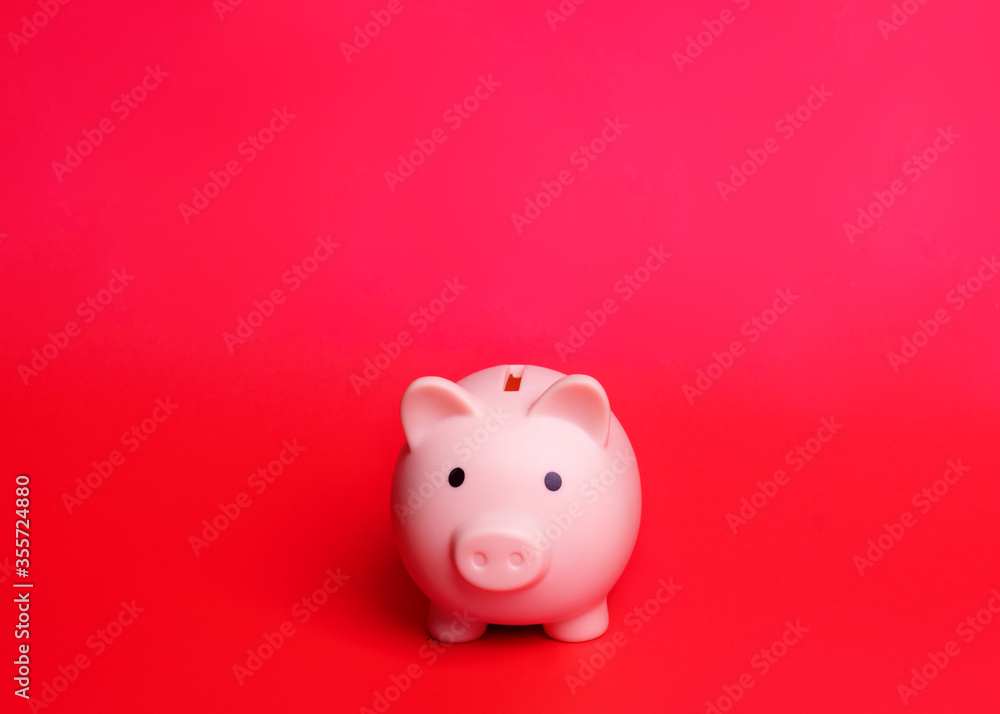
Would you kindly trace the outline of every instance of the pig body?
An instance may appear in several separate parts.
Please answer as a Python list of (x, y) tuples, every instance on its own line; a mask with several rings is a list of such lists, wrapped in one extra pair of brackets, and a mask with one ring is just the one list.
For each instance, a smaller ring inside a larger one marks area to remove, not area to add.
[(583, 375), (569, 375), (537, 366), (504, 365), (483, 370), (454, 383), (437, 376), (414, 380), (402, 398), (401, 415), (406, 441), (398, 459), (391, 488), (392, 522), (401, 558), (417, 585), (431, 600), (427, 631), (444, 642), (466, 642), (482, 635), (488, 623), (515, 625), (542, 624), (551, 638), (578, 642), (601, 636), (608, 626), (607, 594), (626, 566), (638, 533), (641, 504), (639, 476), (634, 452), (598, 381)]

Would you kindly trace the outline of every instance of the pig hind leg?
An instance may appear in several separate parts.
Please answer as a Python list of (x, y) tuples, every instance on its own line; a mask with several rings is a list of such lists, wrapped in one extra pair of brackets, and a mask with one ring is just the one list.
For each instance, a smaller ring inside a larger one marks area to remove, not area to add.
[(554, 623), (547, 623), (543, 625), (545, 632), (554, 639), (567, 642), (580, 642), (594, 639), (602, 635), (607, 631), (609, 624), (609, 616), (606, 597), (593, 609), (577, 617), (566, 621)]

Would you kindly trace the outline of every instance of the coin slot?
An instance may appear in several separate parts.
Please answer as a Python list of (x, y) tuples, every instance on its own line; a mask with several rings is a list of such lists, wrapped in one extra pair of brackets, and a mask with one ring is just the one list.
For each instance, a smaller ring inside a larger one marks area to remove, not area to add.
[(513, 365), (508, 367), (506, 378), (504, 384), (504, 391), (519, 391), (521, 381), (524, 369), (524, 365)]

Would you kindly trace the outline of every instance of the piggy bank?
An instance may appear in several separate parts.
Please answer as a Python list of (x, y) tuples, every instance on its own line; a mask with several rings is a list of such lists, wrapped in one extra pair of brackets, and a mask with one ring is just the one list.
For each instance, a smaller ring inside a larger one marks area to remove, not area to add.
[(510, 365), (484, 369), (456, 382), (433, 376), (416, 379), (401, 399), (401, 418), (405, 441), (394, 471), (391, 494), (393, 528), (402, 561), (418, 587), (431, 599), (426, 629), (433, 638), (446, 642), (465, 642), (481, 637), (489, 623), (512, 625), (542, 624), (548, 636), (573, 643), (599, 637), (609, 626), (607, 595), (625, 568), (637, 538), (641, 506), (640, 480), (634, 452), (601, 384), (587, 375), (568, 375), (538, 366)]

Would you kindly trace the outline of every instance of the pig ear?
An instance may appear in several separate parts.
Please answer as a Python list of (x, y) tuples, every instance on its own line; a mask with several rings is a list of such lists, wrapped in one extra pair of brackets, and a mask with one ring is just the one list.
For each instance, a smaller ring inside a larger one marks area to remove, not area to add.
[(561, 378), (549, 387), (534, 403), (529, 410), (529, 417), (545, 416), (558, 418), (574, 424), (584, 430), (599, 446), (604, 447), (608, 444), (611, 415), (609, 400), (603, 388), (594, 378), (584, 375), (570, 375)]
[(407, 442), (411, 448), (415, 447), (438, 422), (451, 416), (472, 416), (481, 414), (477, 400), (471, 393), (454, 383), (443, 378), (430, 376), (417, 379), (409, 386), (402, 397), (400, 410), (402, 425)]

